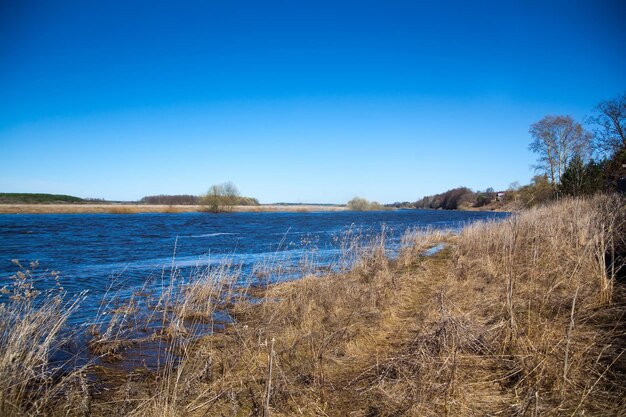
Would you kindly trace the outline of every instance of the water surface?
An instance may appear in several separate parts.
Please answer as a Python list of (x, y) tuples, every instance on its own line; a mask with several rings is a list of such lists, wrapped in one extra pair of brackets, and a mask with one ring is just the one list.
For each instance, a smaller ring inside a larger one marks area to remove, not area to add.
[[(94, 317), (99, 307), (99, 301), (107, 291), (125, 291), (129, 294), (150, 281), (163, 282), (170, 278), (172, 267), (182, 275), (196, 267), (223, 262), (225, 258), (241, 266), (243, 274), (250, 274), (254, 265), (278, 258), (295, 265), (305, 257), (320, 266), (336, 261), (344, 234), (368, 236), (380, 233), (383, 228), (388, 235), (387, 244), (392, 250), (397, 249), (401, 236), (407, 229), (431, 227), (437, 229), (457, 228), (474, 221), (507, 217), (506, 213), (414, 210), (359, 212), (279, 213), (241, 213), (219, 214), (193, 213), (165, 214), (108, 214), (0, 215), (0, 287), (10, 283), (10, 278), (18, 269), (10, 261), (15, 258), (25, 265), (32, 261), (39, 261), (38, 271), (41, 277), (47, 271), (59, 271), (61, 284), (71, 295), (88, 290), (88, 298), (73, 321), (78, 323), (85, 322)], [(54, 281), (49, 279), (36, 283), (40, 288), (54, 285)]]

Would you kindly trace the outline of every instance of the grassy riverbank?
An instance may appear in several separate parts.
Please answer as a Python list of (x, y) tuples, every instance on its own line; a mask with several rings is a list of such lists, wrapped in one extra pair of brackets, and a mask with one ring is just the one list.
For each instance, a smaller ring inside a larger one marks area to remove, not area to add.
[[(626, 411), (626, 340), (625, 329), (626, 298), (623, 286), (616, 278), (623, 261), (613, 255), (625, 252), (626, 218), (623, 201), (605, 197), (585, 200), (565, 200), (547, 207), (530, 209), (501, 222), (480, 223), (467, 227), (459, 234), (415, 233), (406, 237), (408, 247), (396, 261), (384, 257), (384, 238), (360, 254), (360, 261), (351, 270), (274, 285), (233, 286), (238, 277), (224, 269), (206, 273), (185, 288), (185, 297), (162, 309), (168, 311), (166, 328), (156, 336), (168, 342), (169, 361), (159, 373), (137, 368), (106, 387), (89, 385), (86, 367), (62, 378), (51, 378), (46, 372), (44, 355), (35, 358), (31, 352), (45, 352), (43, 344), (52, 343), (50, 337), (30, 337), (41, 321), (8, 321), (9, 311), (2, 311), (3, 349), (0, 353), (0, 411), (6, 415), (42, 414), (167, 416), (240, 415), (326, 415), (339, 416), (414, 415), (418, 416), (523, 415), (623, 415)], [(227, 310), (236, 320), (212, 335), (196, 340), (183, 337), (194, 323), (212, 323), (215, 310)], [(102, 355), (123, 354), (124, 340), (103, 330), (95, 333), (93, 344)], [(424, 257), (425, 251), (440, 244), (446, 245), (436, 255)], [(63, 317), (63, 312), (39, 310), (39, 314)], [(348, 256), (357, 246), (347, 245), (344, 249)], [(98, 372), (106, 378), (106, 366)]]

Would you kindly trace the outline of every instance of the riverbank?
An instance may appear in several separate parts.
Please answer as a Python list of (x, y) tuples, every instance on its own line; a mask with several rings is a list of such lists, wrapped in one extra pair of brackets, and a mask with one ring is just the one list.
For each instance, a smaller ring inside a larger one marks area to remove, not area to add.
[[(142, 396), (144, 415), (185, 413), (191, 415), (456, 415), (620, 415), (625, 411), (623, 373), (626, 369), (624, 350), (624, 291), (607, 272), (604, 254), (612, 243), (623, 242), (624, 218), (615, 212), (620, 203), (600, 199), (588, 201), (574, 200), (524, 212), (504, 222), (472, 225), (457, 236), (436, 234), (414, 236), (413, 244), (397, 261), (391, 261), (375, 250), (347, 274), (308, 278), (270, 287), (258, 295), (259, 303), (237, 302), (232, 309), (236, 323), (196, 344), (167, 387), (152, 396)], [(447, 247), (433, 257), (423, 257), (424, 250), (442, 243)], [(120, 391), (107, 400), (122, 401), (114, 413), (126, 413)], [(125, 385), (138, 392), (146, 391), (142, 382)]]
[[(584, 200), (565, 200), (547, 207), (526, 210), (503, 221), (479, 223), (464, 228), (459, 235), (438, 232), (409, 234), (405, 239), (407, 247), (396, 260), (386, 258), (383, 239), (370, 246), (352, 269), (273, 285), (263, 285), (262, 276), (250, 285), (235, 287), (237, 277), (219, 269), (186, 287), (184, 300), (162, 309), (169, 312), (166, 329), (153, 337), (167, 342), (165, 365), (158, 373), (138, 366), (108, 385), (89, 384), (86, 368), (64, 378), (65, 385), (42, 391), (48, 400), (25, 396), (16, 398), (10, 387), (29, 386), (29, 381), (18, 383), (33, 374), (32, 386), (42, 378), (35, 368), (25, 369), (31, 345), (0, 360), (0, 381), (5, 381), (0, 408), (6, 415), (27, 415), (38, 404), (40, 414), (165, 416), (242, 415), (457, 415), (623, 415), (626, 411), (626, 322), (626, 294), (617, 279), (624, 261), (612, 255), (624, 254), (626, 223), (623, 201), (606, 197)], [(194, 322), (212, 325), (216, 311), (227, 311), (234, 320), (222, 330), (196, 340), (184, 337)], [(95, 332), (92, 344), (114, 360), (130, 344), (103, 331)], [(118, 307), (119, 318), (131, 309)], [(98, 371), (107, 380), (107, 366)], [(429, 257), (429, 249), (444, 247)], [(23, 333), (19, 340), (34, 340)], [(118, 323), (123, 329), (132, 320)]]
[[(0, 214), (96, 214), (100, 213), (123, 214), (154, 213), (173, 213), (196, 212), (206, 211), (206, 208), (200, 205), (155, 205), (133, 204), (0, 204)], [(232, 208), (232, 212), (315, 212), (338, 211), (346, 210), (346, 206), (334, 205), (251, 205), (249, 206), (236, 206)]]

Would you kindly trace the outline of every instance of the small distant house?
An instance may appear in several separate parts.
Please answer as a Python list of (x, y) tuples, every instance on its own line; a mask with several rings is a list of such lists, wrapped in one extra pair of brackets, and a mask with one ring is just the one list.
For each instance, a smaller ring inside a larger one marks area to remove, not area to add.
[(504, 191), (500, 191), (496, 192), (496, 201), (502, 201), (504, 198), (506, 194), (506, 192)]

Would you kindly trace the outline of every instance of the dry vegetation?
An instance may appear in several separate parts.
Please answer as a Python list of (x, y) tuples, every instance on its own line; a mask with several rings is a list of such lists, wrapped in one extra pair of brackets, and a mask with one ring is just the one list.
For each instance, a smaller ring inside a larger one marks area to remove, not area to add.
[[(123, 214), (154, 213), (169, 213), (200, 212), (206, 209), (200, 205), (158, 205), (136, 204), (0, 204), (0, 214), (75, 214), (100, 213)], [(237, 212), (304, 212), (337, 211), (345, 210), (344, 206), (308, 205), (250, 205), (248, 206), (234, 206), (232, 211)]]
[[(386, 416), (393, 415), (437, 416), (512, 415), (624, 415), (626, 411), (626, 338), (624, 320), (626, 309), (623, 285), (617, 278), (624, 261), (626, 217), (623, 199), (602, 197), (566, 200), (547, 207), (530, 209), (501, 222), (476, 223), (456, 235), (437, 232), (415, 233), (406, 236), (407, 248), (395, 261), (385, 257), (384, 237), (364, 250), (347, 245), (346, 252), (360, 254), (359, 260), (350, 270), (266, 286), (233, 285), (241, 278), (236, 271), (223, 268), (205, 272), (184, 287), (173, 305), (159, 304), (164, 324), (161, 334), (168, 343), (166, 366), (156, 373), (136, 369), (107, 391), (92, 394), (90, 401), (69, 403), (60, 414), (125, 415), (147, 416), (276, 415)], [(236, 319), (223, 330), (197, 340), (184, 337), (192, 323), (211, 322), (216, 312), (227, 310)], [(26, 406), (43, 394), (53, 403), (55, 395), (33, 390), (22, 408), (10, 408), (19, 401), (7, 383), (2, 386), (3, 411), (8, 415), (37, 414), (39, 409)], [(19, 345), (13, 353), (2, 345), (0, 363), (7, 363), (33, 346)], [(66, 398), (81, 398), (82, 383), (66, 386)], [(0, 367), (0, 380), (11, 381), (19, 374)], [(425, 251), (443, 242), (444, 250), (427, 257)], [(18, 331), (2, 323), (5, 335)]]
[[(73, 335), (68, 333), (65, 325), (68, 318), (78, 308), (83, 295), (68, 300), (63, 295), (63, 290), (58, 283), (52, 290), (42, 293), (35, 290), (31, 272), (14, 261), (20, 269), (16, 276), (13, 284), (10, 288), (4, 287), (1, 291), (2, 295), (9, 298), (8, 302), (0, 305), (0, 416), (47, 415), (56, 410), (71, 413), (88, 409), (89, 394), (84, 375), (84, 368), (73, 368), (66, 372), (69, 362), (51, 364), (51, 355), (65, 344)], [(49, 279), (56, 279), (54, 272)], [(35, 268), (36, 264), (31, 264), (30, 269)]]

